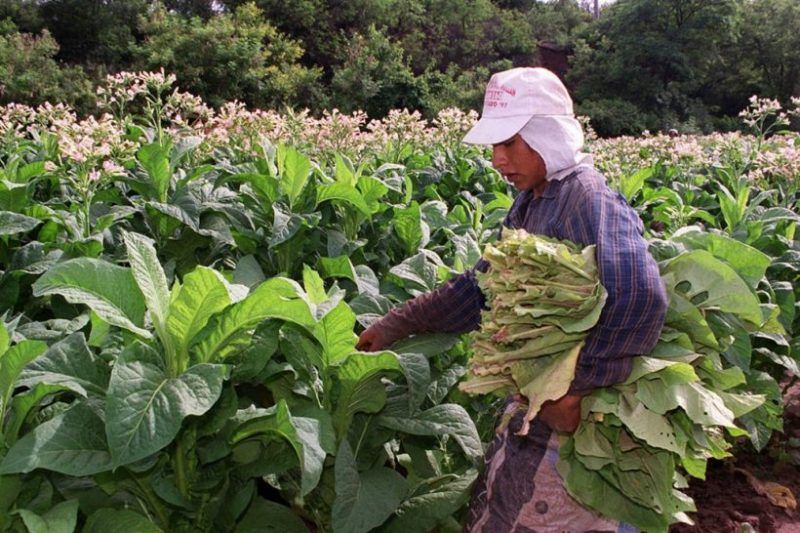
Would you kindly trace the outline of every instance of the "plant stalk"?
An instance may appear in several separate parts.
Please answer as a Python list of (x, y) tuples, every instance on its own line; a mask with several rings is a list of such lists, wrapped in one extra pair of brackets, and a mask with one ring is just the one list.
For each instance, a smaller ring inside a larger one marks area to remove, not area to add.
[(165, 509), (157, 497), (148, 486), (143, 483), (137, 476), (129, 472), (129, 476), (134, 482), (149, 506), (156, 516), (162, 527), (165, 531), (169, 531), (169, 519)]
[(189, 490), (187, 474), (187, 464), (186, 451), (183, 440), (183, 434), (176, 439), (175, 458), (175, 477), (177, 487), (181, 495), (187, 498), (189, 497)]

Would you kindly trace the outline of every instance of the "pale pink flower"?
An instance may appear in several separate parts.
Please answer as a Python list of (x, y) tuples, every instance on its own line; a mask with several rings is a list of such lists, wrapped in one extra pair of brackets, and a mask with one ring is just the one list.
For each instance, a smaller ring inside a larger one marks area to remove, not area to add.
[(104, 160), (102, 164), (102, 169), (103, 167), (104, 172), (110, 175), (120, 175), (125, 174), (125, 169), (113, 161), (109, 160)]

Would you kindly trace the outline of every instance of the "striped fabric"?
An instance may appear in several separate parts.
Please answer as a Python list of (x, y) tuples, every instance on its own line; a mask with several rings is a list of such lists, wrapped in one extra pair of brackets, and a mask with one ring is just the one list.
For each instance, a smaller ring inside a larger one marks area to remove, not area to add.
[[(581, 245), (596, 244), (598, 269), (601, 281), (608, 292), (608, 298), (598, 323), (589, 333), (580, 356), (571, 392), (580, 393), (625, 380), (630, 373), (633, 356), (648, 353), (656, 343), (663, 324), (667, 305), (666, 294), (655, 262), (647, 251), (647, 246), (642, 236), (642, 222), (620, 194), (610, 191), (600, 173), (581, 166), (575, 173), (558, 181), (550, 181), (540, 198), (534, 198), (530, 191), (519, 193), (503, 224), (512, 228), (522, 228), (531, 233), (572, 241)], [(436, 290), (416, 298), (391, 312), (384, 320), (386, 326), (401, 330), (406, 334), (429, 332), (465, 332), (477, 329), (485, 300), (476, 282), (474, 270), (485, 271), (489, 264), (482, 260), (472, 270), (458, 276)]]

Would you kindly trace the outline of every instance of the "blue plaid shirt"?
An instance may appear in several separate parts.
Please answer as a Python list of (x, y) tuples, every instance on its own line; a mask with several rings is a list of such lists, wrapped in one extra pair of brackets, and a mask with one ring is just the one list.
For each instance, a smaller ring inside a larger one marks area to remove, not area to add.
[[(580, 355), (571, 392), (578, 393), (624, 381), (630, 374), (633, 356), (649, 353), (657, 342), (666, 314), (667, 298), (657, 265), (647, 250), (647, 245), (642, 236), (643, 225), (638, 216), (621, 195), (609, 189), (602, 175), (588, 168), (582, 168), (562, 179), (549, 182), (540, 198), (534, 198), (532, 192), (524, 191), (517, 196), (504, 222), (510, 228), (524, 228), (527, 232), (571, 241), (584, 246), (595, 243), (600, 280), (609, 294), (598, 323), (589, 333)], [(488, 264), (482, 260), (472, 269), (454, 278), (436, 290), (418, 297), (389, 314), (404, 323), (409, 333), (432, 332), (467, 332), (478, 328), (485, 299), (476, 282), (474, 270), (486, 271)]]

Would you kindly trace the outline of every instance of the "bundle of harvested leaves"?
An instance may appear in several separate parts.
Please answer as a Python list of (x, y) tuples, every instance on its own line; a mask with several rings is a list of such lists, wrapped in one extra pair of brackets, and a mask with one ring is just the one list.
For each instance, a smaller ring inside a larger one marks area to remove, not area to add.
[(595, 259), (595, 246), (581, 248), (572, 243), (529, 234), (523, 230), (505, 230), (501, 241), (495, 246), (487, 246), (483, 256), (492, 266), (487, 273), (479, 275), (478, 280), (491, 308), (483, 314), (480, 330), (473, 335), (474, 354), (471, 362), (469, 379), (460, 385), (461, 390), (473, 394), (496, 392), (511, 394), (519, 393), (527, 398), (528, 407), (520, 434), (527, 433), (530, 421), (535, 417), (544, 402), (562, 397), (567, 391), (574, 376), (577, 359), (588, 330), (597, 323), (607, 294), (599, 281)]
[(762, 395), (768, 375), (741, 365), (741, 350), (750, 351), (750, 335), (781, 335), (774, 306), (760, 303), (755, 291), (768, 263), (741, 258), (758, 258), (759, 252), (722, 235), (693, 231), (676, 235), (673, 241), (656, 243), (671, 256), (658, 264), (671, 302), (658, 344), (647, 357), (637, 357), (630, 378), (620, 385), (596, 390), (582, 401), (582, 422), (574, 435), (563, 438), (558, 467), (570, 495), (604, 515), (633, 524), (646, 531), (667, 531), (672, 522), (692, 523), (686, 512), (695, 510), (693, 500), (679, 490), (688, 486), (684, 474), (704, 480), (707, 459), (730, 456), (727, 435), (733, 437), (749, 435), (733, 422), (739, 417), (756, 432), (754, 412), (779, 408)]
[[(608, 517), (630, 523), (646, 531), (666, 531), (673, 522), (692, 522), (687, 514), (695, 503), (679, 489), (687, 487), (686, 475), (704, 479), (707, 459), (730, 456), (727, 436), (749, 435), (733, 422), (743, 414), (752, 438), (757, 437), (757, 412), (764, 409), (765, 396), (752, 391), (763, 391), (766, 375), (741, 365), (751, 335), (781, 335), (777, 306), (760, 302), (755, 290), (764, 275), (768, 262), (761, 261), (755, 249), (724, 236), (695, 231), (675, 235), (674, 240), (655, 243), (659, 267), (670, 301), (666, 321), (658, 343), (649, 355), (637, 357), (627, 382), (596, 390), (582, 401), (582, 421), (574, 436), (563, 436), (558, 467), (569, 493), (583, 504)], [(502, 241), (484, 253), (492, 269), (478, 280), (492, 308), (484, 314), (482, 328), (476, 335), (470, 378), (461, 388), (471, 393), (520, 392), (530, 403), (522, 433), (545, 401), (561, 397), (568, 390), (585, 334), (598, 320), (606, 294), (597, 277), (593, 246), (584, 248), (516, 231), (505, 232)], [(742, 261), (743, 254), (756, 259)]]

